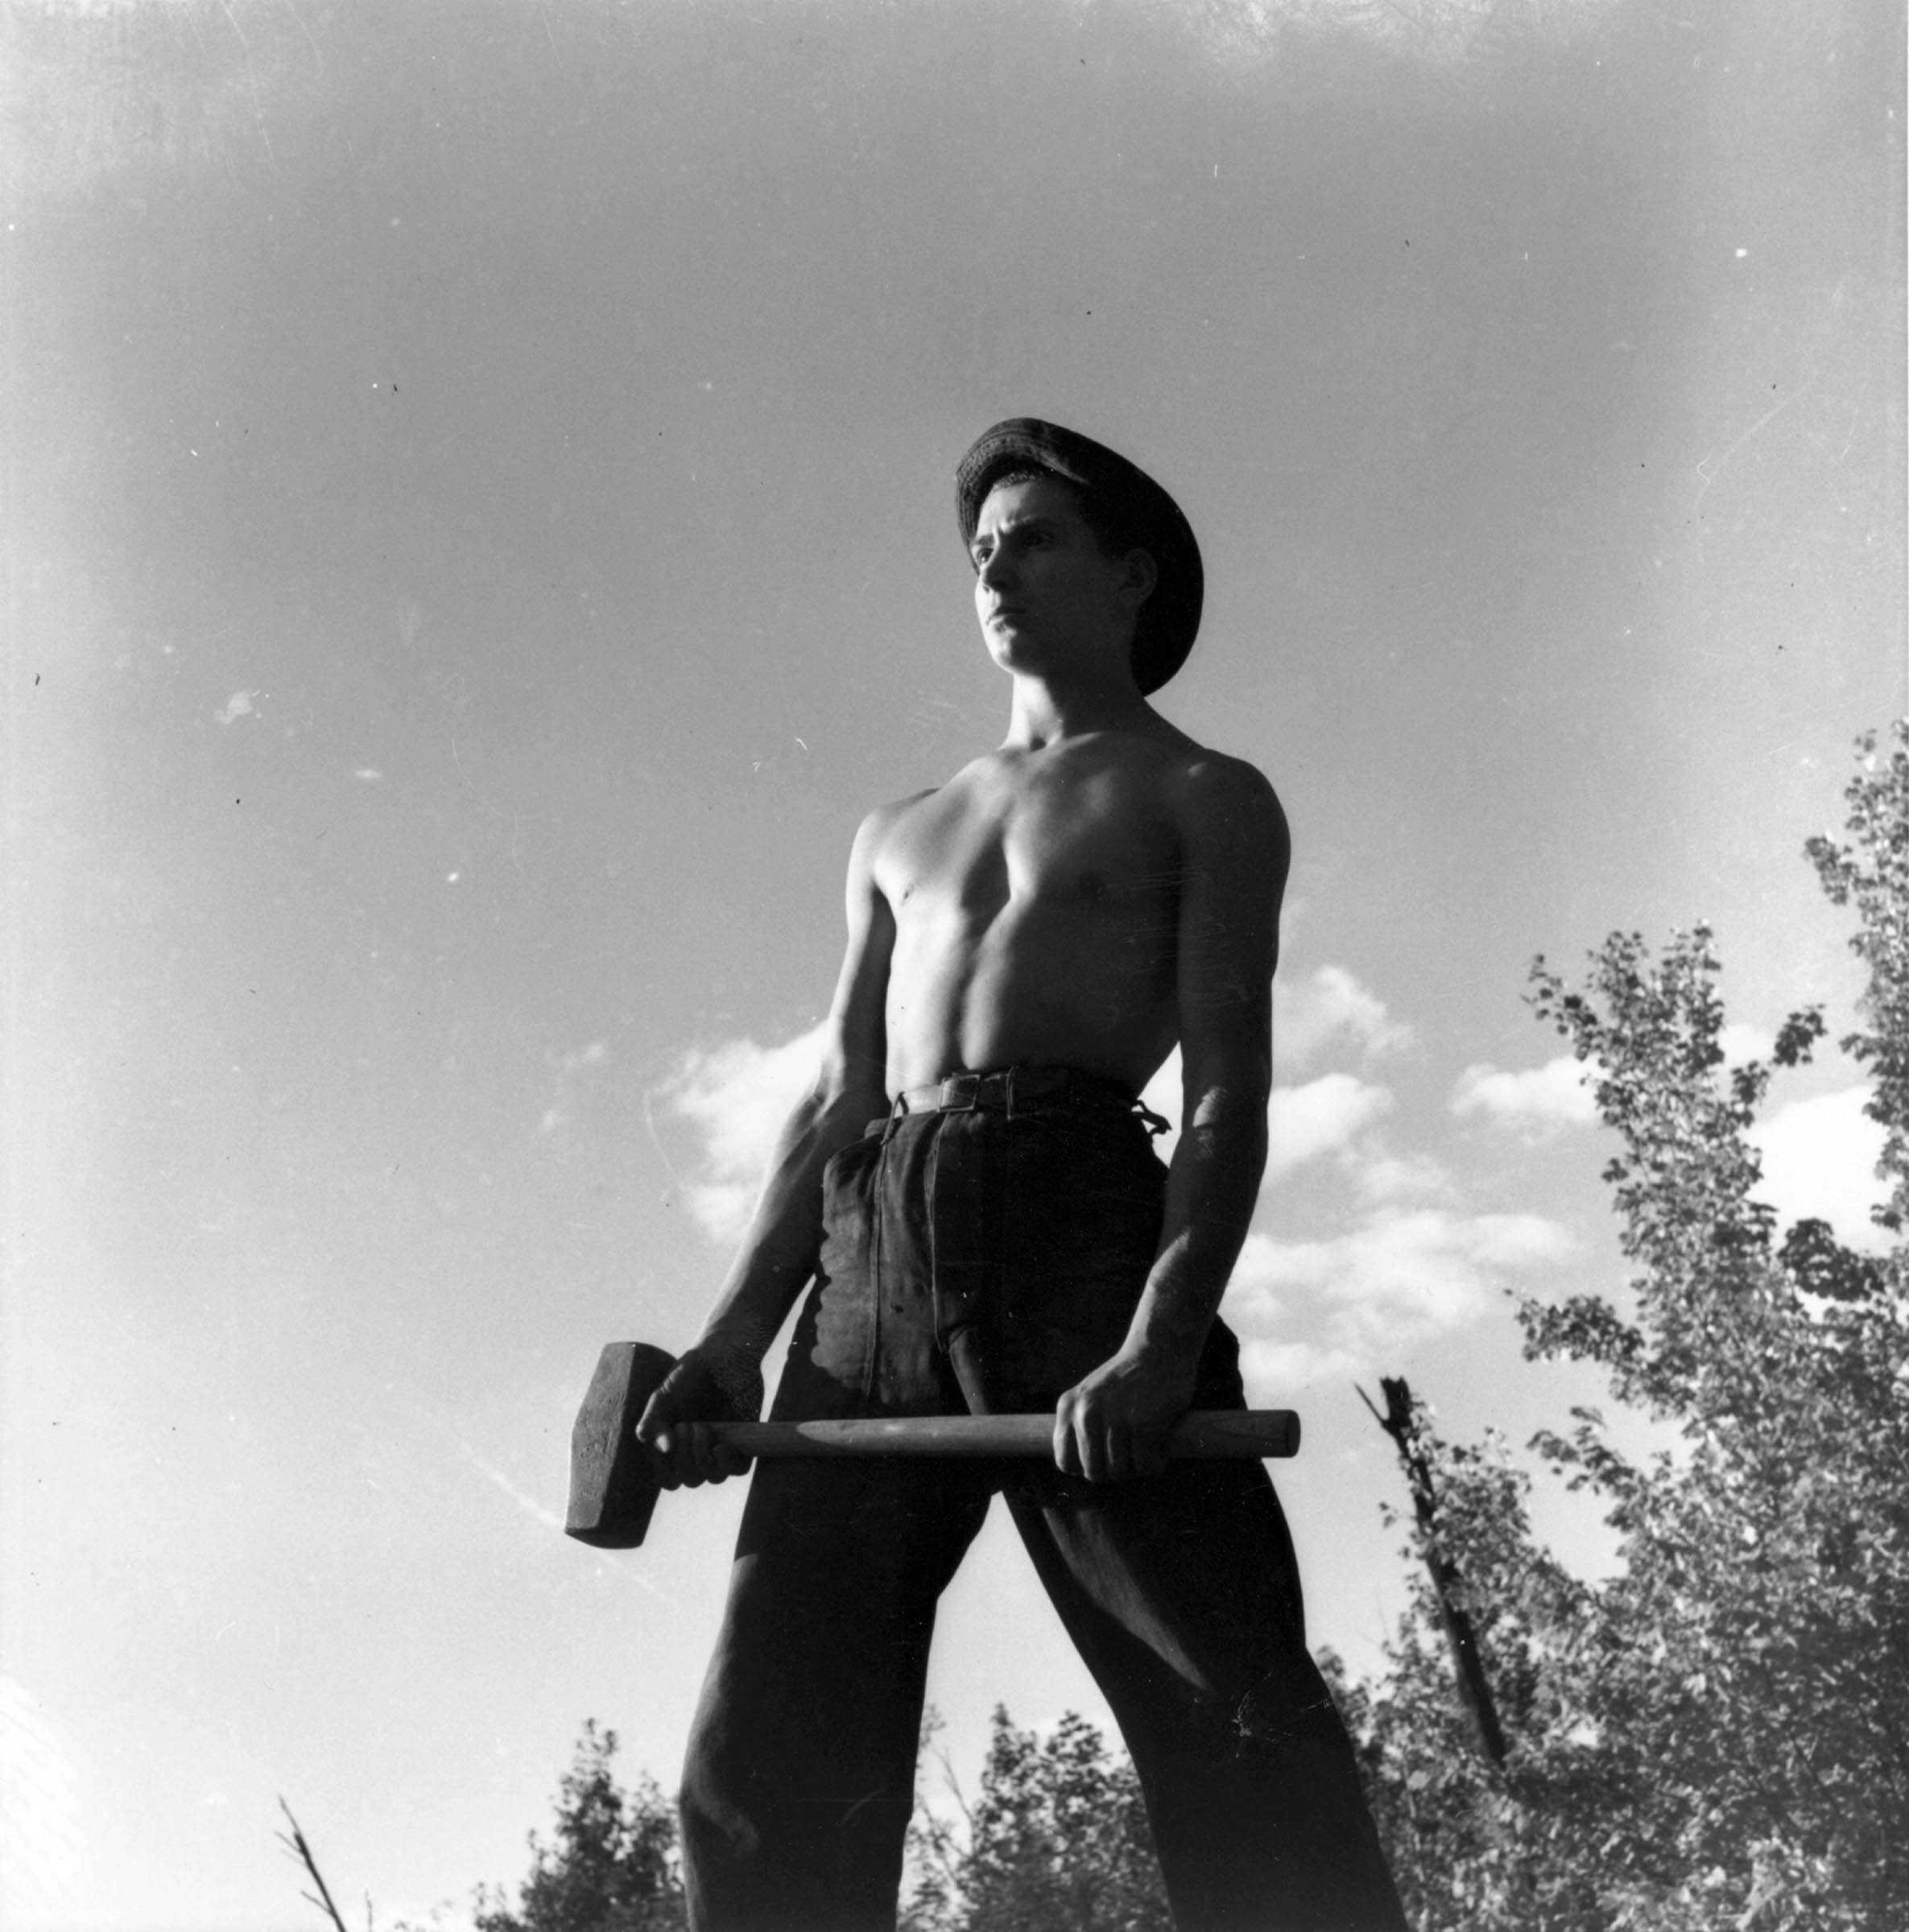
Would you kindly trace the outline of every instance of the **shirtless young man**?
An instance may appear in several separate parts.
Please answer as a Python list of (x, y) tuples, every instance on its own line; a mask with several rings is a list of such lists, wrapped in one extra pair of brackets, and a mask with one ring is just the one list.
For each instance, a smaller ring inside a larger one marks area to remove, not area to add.
[[(935, 1604), (1000, 1490), (1057, 1609), (1111, 1703), (1139, 1773), (1176, 1923), (1185, 1932), (1390, 1932), (1404, 1926), (1340, 1724), (1305, 1647), (1299, 1580), (1279, 1505), (1260, 1464), (1164, 1462), (1163, 1434), (1188, 1406), (1241, 1406), (1237, 1343), (1215, 1314), (1254, 1209), (1266, 1154), (1272, 975), (1289, 847), (1278, 800), (1252, 767), (1200, 746), (1146, 703), (1191, 649), (1203, 584), (1194, 536), (1166, 493), (1122, 457), (1065, 429), (1021, 419), (988, 431), (959, 467), (958, 502), (985, 642), (1013, 684), (1007, 740), (938, 788), (876, 810), (859, 829), (849, 866), (847, 945), (819, 1080), (783, 1127), (753, 1221), (704, 1331), (654, 1398), (638, 1429), (667, 1485), (721, 1480), (744, 1466), (698, 1424), (759, 1411), (762, 1359), (795, 1300), (812, 1281), (778, 1393), (776, 1414), (797, 1417), (1053, 1410), (1054, 1466), (765, 1463), (752, 1478), (725, 1619), (692, 1739), (682, 1798), (688, 1887), (698, 1932), (885, 1932), (894, 1922)], [(1177, 1042), (1183, 1060), (1184, 1132), (1163, 1169), (1135, 1097)]]

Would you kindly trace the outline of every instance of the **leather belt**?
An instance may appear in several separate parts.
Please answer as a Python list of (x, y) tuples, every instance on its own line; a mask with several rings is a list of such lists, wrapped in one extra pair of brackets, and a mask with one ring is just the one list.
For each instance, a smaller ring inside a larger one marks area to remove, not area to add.
[(1140, 1105), (1137, 1096), (1120, 1080), (1063, 1067), (1027, 1065), (991, 1071), (957, 1072), (935, 1084), (904, 1090), (896, 1096), (894, 1110), (896, 1115), (966, 1112), (985, 1108), (1013, 1113), (1023, 1103), (1045, 1097), (1064, 1096), (1139, 1112), (1154, 1133), (1165, 1130), (1167, 1124)]
[(1008, 1109), (1014, 1101), (1064, 1092), (1079, 1079), (1068, 1069), (1016, 1067), (990, 1071), (956, 1073), (933, 1084), (904, 1090), (898, 1097), (908, 1113), (962, 1112), (983, 1108)]

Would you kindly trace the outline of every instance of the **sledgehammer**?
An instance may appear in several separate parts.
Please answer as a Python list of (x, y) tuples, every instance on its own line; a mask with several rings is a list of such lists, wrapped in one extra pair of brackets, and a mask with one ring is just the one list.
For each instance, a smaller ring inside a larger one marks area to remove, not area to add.
[[(628, 1549), (642, 1544), (660, 1487), (651, 1461), (634, 1433), (649, 1397), (674, 1365), (675, 1358), (657, 1347), (624, 1341), (605, 1346), (573, 1427), (566, 1533), (587, 1545)], [(716, 1440), (753, 1457), (842, 1456), (1043, 1457), (1052, 1455), (1053, 1416), (1034, 1414), (787, 1422), (727, 1422), (709, 1425)], [(1190, 1410), (1173, 1426), (1166, 1444), (1168, 1456), (1246, 1459), (1292, 1456), (1300, 1447), (1300, 1418), (1293, 1410)]]

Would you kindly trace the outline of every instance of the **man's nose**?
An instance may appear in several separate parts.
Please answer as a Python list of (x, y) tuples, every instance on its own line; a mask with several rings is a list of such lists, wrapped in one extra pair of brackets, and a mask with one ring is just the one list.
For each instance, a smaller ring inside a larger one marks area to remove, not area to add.
[(1006, 546), (995, 546), (981, 564), (977, 575), (983, 586), (991, 588), (1011, 579), (1012, 571), (1010, 554)]

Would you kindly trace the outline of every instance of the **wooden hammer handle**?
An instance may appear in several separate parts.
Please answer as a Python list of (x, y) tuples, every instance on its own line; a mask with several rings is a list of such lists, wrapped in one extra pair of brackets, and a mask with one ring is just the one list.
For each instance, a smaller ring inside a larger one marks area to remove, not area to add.
[[(572, 1428), (567, 1534), (592, 1546), (627, 1550), (643, 1543), (661, 1484), (658, 1466), (634, 1435), (645, 1406), (675, 1366), (674, 1357), (651, 1345), (625, 1340), (605, 1345)], [(715, 1439), (754, 1457), (932, 1456), (1046, 1458), (1051, 1455), (1055, 1422), (1052, 1414), (942, 1416), (704, 1424)], [(1168, 1455), (1246, 1459), (1293, 1455), (1299, 1447), (1299, 1418), (1290, 1410), (1190, 1412), (1173, 1426), (1166, 1440)]]
[[(706, 1424), (715, 1441), (756, 1457), (814, 1457), (888, 1455), (955, 1457), (1047, 1456), (1052, 1454), (1054, 1422), (1052, 1414), (1029, 1414)], [(1249, 1459), (1295, 1455), (1300, 1435), (1299, 1415), (1291, 1410), (1189, 1411), (1174, 1425), (1166, 1443), (1169, 1456)]]

